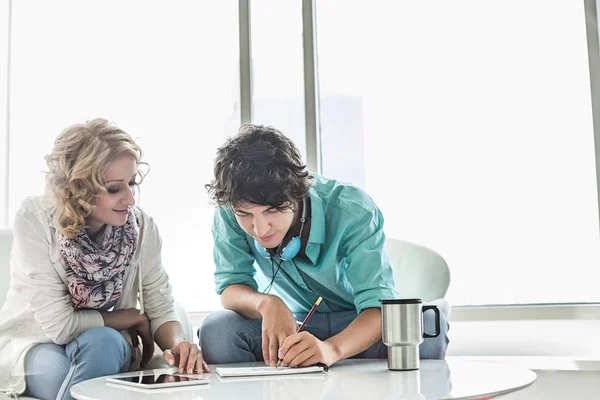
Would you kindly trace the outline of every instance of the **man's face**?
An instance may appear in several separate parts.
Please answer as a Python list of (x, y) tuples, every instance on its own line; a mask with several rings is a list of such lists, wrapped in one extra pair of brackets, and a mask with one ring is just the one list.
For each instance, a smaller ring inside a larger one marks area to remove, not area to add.
[(268, 206), (245, 203), (234, 210), (237, 220), (242, 229), (256, 240), (259, 244), (265, 248), (276, 248), (283, 240), (291, 226), (295, 215), (291, 208), (287, 208), (281, 211), (275, 208)]

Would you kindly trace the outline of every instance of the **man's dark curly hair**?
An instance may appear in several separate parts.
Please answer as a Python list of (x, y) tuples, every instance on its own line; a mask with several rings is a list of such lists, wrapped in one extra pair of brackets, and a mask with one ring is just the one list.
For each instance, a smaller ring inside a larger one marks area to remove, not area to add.
[(245, 203), (269, 206), (281, 210), (288, 208), (296, 210), (299, 203), (308, 196), (312, 178), (303, 163), (299, 150), (292, 141), (275, 128), (259, 125), (245, 124), (240, 127), (237, 135), (229, 140), (217, 150), (217, 154), (214, 164), (214, 180), (205, 186), (208, 191), (212, 203), (222, 206), (226, 205), (234, 209)]

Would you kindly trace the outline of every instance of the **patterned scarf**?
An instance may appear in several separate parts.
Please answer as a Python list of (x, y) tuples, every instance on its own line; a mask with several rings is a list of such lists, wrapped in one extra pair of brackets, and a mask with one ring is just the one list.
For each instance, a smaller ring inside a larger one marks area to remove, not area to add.
[(83, 229), (76, 238), (70, 238), (57, 231), (56, 235), (60, 252), (65, 260), (67, 267), (66, 272), (69, 292), (76, 308), (88, 308), (97, 309), (120, 298), (125, 268), (128, 267), (136, 250), (139, 232), (138, 219), (134, 212), (132, 207), (130, 207), (125, 225), (121, 226), (106, 225), (93, 241)]

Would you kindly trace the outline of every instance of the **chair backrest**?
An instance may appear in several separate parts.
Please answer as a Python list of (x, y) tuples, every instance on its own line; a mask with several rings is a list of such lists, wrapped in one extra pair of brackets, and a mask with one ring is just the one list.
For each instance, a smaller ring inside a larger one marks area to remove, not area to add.
[(13, 234), (12, 229), (4, 228), (0, 228), (0, 307), (4, 304), (9, 287), (10, 281), (10, 260), (13, 238)]
[(429, 301), (442, 298), (446, 295), (450, 282), (450, 270), (444, 258), (436, 252), (423, 246), (400, 240), (387, 237), (385, 246), (389, 254), (394, 276), (397, 291), (402, 298), (420, 298), (425, 301)]

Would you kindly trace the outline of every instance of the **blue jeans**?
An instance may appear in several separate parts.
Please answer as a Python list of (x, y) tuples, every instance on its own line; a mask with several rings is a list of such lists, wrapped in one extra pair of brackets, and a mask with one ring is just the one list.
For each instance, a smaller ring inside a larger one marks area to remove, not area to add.
[[(204, 359), (210, 364), (262, 361), (262, 319), (250, 319), (230, 310), (222, 310), (210, 314), (203, 322), (199, 332), (199, 339)], [(357, 317), (356, 311), (340, 311), (342, 312), (315, 313), (311, 318), (304, 329), (323, 341), (341, 332)], [(435, 338), (425, 338), (420, 347), (420, 359), (444, 359), (449, 340), (447, 336), (448, 324), (445, 316), (440, 311), (440, 335)], [(366, 358), (387, 359), (387, 347), (380, 341), (369, 348), (351, 358)], [(434, 312), (429, 311), (424, 313), (424, 328), (426, 333), (434, 333), (435, 328)], [(297, 321), (303, 321), (307, 313), (294, 314)]]
[(77, 338), (65, 346), (49, 343), (36, 345), (27, 352), (25, 359), (26, 387), (25, 395), (44, 399), (71, 399), (70, 388), (77, 383), (94, 378), (128, 371), (132, 354), (131, 346), (120, 332), (108, 327), (97, 327), (86, 331)]

